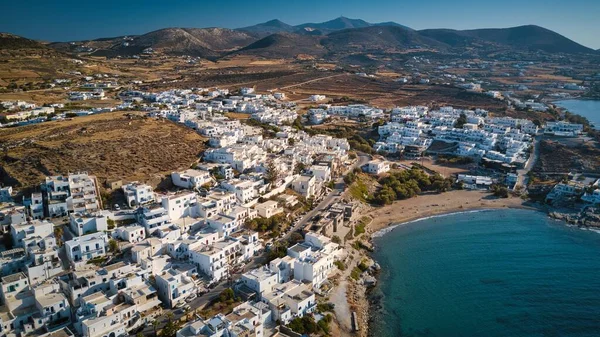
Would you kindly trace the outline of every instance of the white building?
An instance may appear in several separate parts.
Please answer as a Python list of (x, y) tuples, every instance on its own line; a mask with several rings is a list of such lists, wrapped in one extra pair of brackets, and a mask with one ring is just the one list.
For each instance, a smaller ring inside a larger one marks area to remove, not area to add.
[(202, 185), (213, 182), (210, 172), (201, 170), (188, 169), (183, 171), (171, 173), (171, 178), (174, 185), (180, 187), (190, 189), (199, 189)]
[(365, 170), (366, 172), (371, 174), (378, 175), (390, 171), (390, 164), (387, 162), (379, 160), (372, 160), (366, 165)]
[(155, 202), (155, 194), (151, 186), (137, 182), (132, 182), (123, 186), (121, 186), (127, 202), (127, 205), (131, 208)]
[(64, 243), (67, 257), (72, 264), (79, 265), (84, 264), (91, 259), (106, 255), (106, 246), (108, 242), (108, 238), (106, 234), (102, 233), (94, 233), (76, 237)]
[(269, 218), (274, 215), (279, 214), (283, 212), (283, 209), (279, 207), (278, 203), (277, 202), (272, 200), (269, 200), (261, 204), (257, 204), (255, 207), (256, 212), (257, 210), (258, 215), (265, 218)]

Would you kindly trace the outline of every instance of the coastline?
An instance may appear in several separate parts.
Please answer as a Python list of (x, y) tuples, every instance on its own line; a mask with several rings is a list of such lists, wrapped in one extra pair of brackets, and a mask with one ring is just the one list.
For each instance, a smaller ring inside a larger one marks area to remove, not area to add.
[(372, 220), (367, 227), (371, 236), (378, 236), (396, 226), (416, 221), (421, 219), (461, 212), (472, 211), (479, 211), (489, 209), (527, 209), (543, 211), (543, 207), (531, 204), (517, 197), (501, 198), (497, 198), (493, 196), (486, 191), (468, 190), (455, 190), (443, 193), (422, 195), (415, 198), (405, 200), (397, 201), (390, 205), (379, 208), (373, 208), (373, 211), (368, 213)]
[[(518, 197), (500, 198), (495, 197), (487, 191), (475, 190), (454, 190), (445, 193), (420, 195), (414, 198), (396, 201), (393, 204), (381, 207), (370, 207), (362, 212), (361, 216), (369, 216), (372, 220), (366, 227), (366, 236), (372, 247), (374, 238), (384, 235), (398, 226), (410, 224), (429, 218), (444, 216), (457, 213), (474, 212), (502, 209), (528, 209), (548, 213), (543, 206), (532, 204)], [(359, 291), (355, 291), (355, 302), (360, 303), (366, 307), (360, 319), (366, 329), (363, 333), (367, 336), (372, 336), (373, 331), (371, 325), (375, 317), (374, 313), (381, 308), (377, 294), (372, 293), (372, 288), (361, 285)], [(372, 255), (368, 253), (365, 255), (372, 259)], [(373, 275), (378, 282), (378, 274)]]

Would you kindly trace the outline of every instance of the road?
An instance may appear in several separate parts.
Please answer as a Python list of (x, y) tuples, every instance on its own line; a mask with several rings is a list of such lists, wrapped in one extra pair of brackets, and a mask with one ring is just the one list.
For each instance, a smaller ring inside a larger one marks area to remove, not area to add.
[(285, 234), (284, 238), (286, 239), (294, 232), (299, 230), (303, 228), (306, 224), (309, 221), (319, 212), (329, 207), (332, 203), (338, 199), (340, 193), (344, 191), (345, 185), (343, 178), (346, 175), (351, 171), (357, 167), (361, 167), (373, 158), (369, 155), (361, 153), (358, 157), (358, 160), (353, 164), (344, 172), (342, 176), (336, 179), (334, 188), (321, 200), (317, 206), (310, 211), (295, 224), (290, 231)]
[[(293, 228), (293, 229), (285, 234), (284, 239), (287, 239), (295, 231), (300, 229), (320, 211), (330, 206), (339, 196), (340, 192), (343, 192), (345, 188), (343, 177), (357, 167), (361, 167), (373, 158), (369, 155), (360, 153), (357, 161), (346, 170), (343, 175), (335, 180), (335, 186), (320, 202), (316, 207), (305, 215)], [(221, 282), (207, 293), (187, 303), (193, 311), (197, 309), (202, 308), (215, 298), (225, 289), (232, 286), (235, 281), (240, 278), (242, 273), (260, 266), (266, 262), (266, 253), (256, 257), (249, 263), (238, 273), (232, 275), (231, 280)], [(159, 321), (158, 330), (162, 329), (168, 321), (167, 312), (173, 313), (173, 320), (178, 320), (186, 314), (181, 310), (177, 310), (165, 309), (162, 315), (156, 319)], [(145, 335), (150, 335), (154, 334), (154, 330), (151, 324), (147, 324), (141, 332)]]
[(279, 90), (283, 89), (287, 89), (291, 88), (318, 81), (330, 78), (342, 76), (347, 76), (351, 74), (345, 73), (341, 73), (343, 74), (338, 74), (312, 79), (304, 82), (292, 84), (293, 85), (284, 86), (279, 88), (271, 89), (271, 91)]
[(533, 147), (533, 151), (527, 163), (523, 169), (517, 170), (518, 178), (517, 176), (517, 181), (515, 185), (515, 190), (519, 186), (526, 186), (527, 182), (528, 174), (535, 164), (539, 157), (540, 148), (539, 144), (543, 136), (544, 135), (539, 135), (534, 138)]

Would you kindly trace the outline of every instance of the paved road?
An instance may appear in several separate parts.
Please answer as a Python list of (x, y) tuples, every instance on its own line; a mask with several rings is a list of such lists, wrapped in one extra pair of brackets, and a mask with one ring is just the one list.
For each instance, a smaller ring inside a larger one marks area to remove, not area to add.
[[(343, 192), (345, 188), (343, 177), (355, 168), (363, 166), (373, 158), (369, 155), (360, 153), (358, 157), (358, 160), (345, 171), (342, 176), (335, 180), (335, 186), (333, 190), (326, 195), (316, 207), (305, 215), (284, 237), (286, 239), (295, 231), (300, 229), (320, 211), (330, 206), (339, 196), (340, 192)], [(188, 303), (192, 311), (202, 308), (219, 295), (226, 287), (231, 287), (236, 280), (240, 278), (242, 273), (261, 266), (266, 262), (266, 252), (264, 254), (254, 257), (252, 261), (245, 266), (239, 273), (233, 274), (230, 281), (223, 281), (204, 295), (200, 296)], [(178, 320), (186, 314), (181, 310), (176, 310), (165, 309), (162, 315), (158, 317), (159, 324), (158, 330), (162, 329), (166, 324), (168, 320), (167, 316), (167, 312), (173, 313), (173, 319)], [(141, 332), (145, 335), (150, 336), (154, 334), (154, 330), (151, 324), (147, 324)]]
[(539, 135), (534, 138), (533, 147), (533, 151), (529, 160), (524, 168), (517, 171), (518, 176), (517, 181), (515, 185), (515, 190), (519, 186), (526, 186), (528, 177), (527, 175), (531, 169), (532, 169), (539, 157), (540, 148), (539, 144), (543, 136), (544, 135)]
[(305, 226), (307, 222), (313, 218), (317, 213), (327, 208), (335, 201), (339, 198), (339, 194), (345, 190), (345, 184), (342, 178), (346, 175), (356, 167), (361, 167), (373, 158), (369, 155), (360, 153), (358, 157), (358, 160), (345, 171), (342, 176), (336, 179), (334, 188), (321, 200), (317, 206), (310, 211), (295, 224), (291, 231), (287, 232), (284, 238), (288, 238), (293, 232), (297, 231)]

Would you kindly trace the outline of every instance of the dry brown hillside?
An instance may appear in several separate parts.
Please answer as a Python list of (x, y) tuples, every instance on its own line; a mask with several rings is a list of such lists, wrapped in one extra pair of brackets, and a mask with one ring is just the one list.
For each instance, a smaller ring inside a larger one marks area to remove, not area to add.
[(114, 112), (71, 119), (67, 121), (51, 122), (30, 126), (0, 130), (0, 146), (2, 150), (0, 178), (3, 183), (16, 184), (21, 187), (28, 187), (39, 184), (44, 176), (79, 171), (86, 171), (97, 176), (100, 182), (110, 179), (136, 180), (157, 182), (161, 176), (175, 170), (189, 167), (203, 150), (205, 139), (190, 129), (165, 120), (158, 120), (120, 112)]

